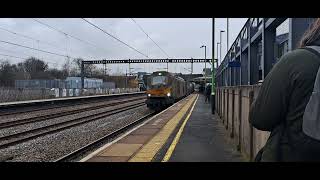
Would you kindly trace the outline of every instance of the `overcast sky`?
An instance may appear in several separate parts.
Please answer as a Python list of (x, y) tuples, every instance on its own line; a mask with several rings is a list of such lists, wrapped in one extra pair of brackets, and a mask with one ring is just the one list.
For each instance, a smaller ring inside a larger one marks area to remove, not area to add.
[[(66, 18), (60, 19), (42, 18), (36, 19), (79, 39), (80, 41), (51, 29), (29, 18), (19, 19), (6, 19), (2, 18), (0, 21), (0, 40), (5, 41), (56, 53), (73, 57), (81, 57), (85, 59), (124, 59), (147, 58), (95, 28), (83, 20), (78, 18)], [(204, 49), (200, 49), (201, 45), (207, 45), (207, 59), (212, 57), (212, 18), (137, 18), (134, 19), (153, 40), (168, 54), (170, 58), (204, 58)], [(88, 18), (87, 20), (95, 24), (107, 32), (113, 35), (151, 58), (167, 58), (167, 56), (146, 36), (132, 19), (128, 18)], [(66, 58), (32, 50), (0, 42), (0, 60), (9, 60), (13, 63), (24, 61), (22, 59), (2, 56), (9, 55), (24, 58), (31, 56), (35, 56), (49, 63), (50, 67), (60, 67), (65, 62)], [(230, 46), (248, 18), (230, 18), (229, 23), (229, 46)], [(152, 72), (166, 67), (166, 64), (132, 64), (133, 72), (142, 71)], [(216, 51), (216, 44), (219, 40), (220, 30), (226, 30), (226, 18), (216, 18), (215, 45), (214, 50)], [(169, 64), (169, 72), (176, 72), (189, 73), (190, 64)], [(112, 73), (128, 71), (128, 65), (108, 65)], [(226, 52), (226, 33), (222, 34), (222, 57)], [(4, 29), (8, 30), (40, 40), (39, 42), (7, 32)], [(201, 73), (204, 64), (194, 64), (194, 73)]]

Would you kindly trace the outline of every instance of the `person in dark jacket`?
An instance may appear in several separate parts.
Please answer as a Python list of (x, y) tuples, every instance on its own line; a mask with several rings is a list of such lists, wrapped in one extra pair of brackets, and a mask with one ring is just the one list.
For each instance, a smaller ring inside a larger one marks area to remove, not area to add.
[(314, 23), (309, 30), (307, 30), (301, 40), (299, 48), (284, 55), (268, 74), (263, 83), (256, 99), (252, 104), (249, 115), (249, 122), (256, 128), (263, 131), (271, 131), (270, 136), (262, 150), (258, 154), (260, 158), (258, 161), (320, 161), (320, 143), (306, 136), (302, 131), (303, 114), (312, 93), (317, 72), (320, 65), (320, 58), (317, 54), (305, 48), (308, 46), (320, 46), (320, 17)]
[(211, 89), (211, 85), (207, 85), (206, 87), (205, 96), (205, 102), (210, 102)]

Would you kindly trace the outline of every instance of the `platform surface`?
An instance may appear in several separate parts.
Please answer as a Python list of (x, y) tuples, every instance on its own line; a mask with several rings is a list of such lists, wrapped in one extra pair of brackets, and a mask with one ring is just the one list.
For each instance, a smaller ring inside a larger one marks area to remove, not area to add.
[(245, 161), (232, 143), (228, 141), (229, 136), (221, 121), (217, 117), (212, 115), (210, 104), (204, 102), (204, 96), (201, 94), (193, 94), (180, 101), (164, 111), (134, 129), (110, 144), (106, 145), (82, 160), (82, 162), (169, 162), (232, 162)]
[(229, 135), (226, 130), (222, 123), (217, 117), (212, 115), (211, 111), (211, 107), (210, 103), (205, 103), (205, 98), (201, 93), (192, 112), (189, 119), (187, 121), (180, 138), (175, 147), (169, 160), (169, 162), (240, 162), (244, 160), (240, 152), (236, 151), (235, 146), (228, 142)]
[(148, 120), (139, 127), (135, 128), (130, 132), (122, 137), (120, 137), (112, 143), (108, 145), (108, 144), (81, 160), (83, 162), (140, 162), (152, 162), (158, 151), (159, 151), (167, 141), (169, 137), (183, 119), (184, 116), (190, 108), (194, 102), (197, 95), (193, 94), (180, 101), (176, 103), (172, 106), (159, 114)]

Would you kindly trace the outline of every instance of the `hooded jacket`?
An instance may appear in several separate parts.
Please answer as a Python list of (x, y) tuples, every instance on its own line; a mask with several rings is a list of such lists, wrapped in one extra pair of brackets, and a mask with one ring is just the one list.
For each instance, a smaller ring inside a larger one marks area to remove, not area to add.
[(320, 161), (320, 143), (306, 136), (302, 131), (302, 123), (304, 111), (312, 93), (315, 79), (320, 63), (320, 57), (308, 50), (304, 49), (297, 49), (284, 55), (272, 69), (264, 80), (258, 95), (251, 107), (249, 115), (249, 122), (256, 128), (263, 131), (271, 131), (270, 136), (263, 149), (261, 161)]

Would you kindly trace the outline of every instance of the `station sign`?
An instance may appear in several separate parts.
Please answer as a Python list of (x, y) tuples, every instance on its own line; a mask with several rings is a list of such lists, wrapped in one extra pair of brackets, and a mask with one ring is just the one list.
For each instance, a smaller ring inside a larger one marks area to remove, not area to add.
[(242, 64), (238, 61), (232, 61), (228, 63), (228, 67), (240, 67), (241, 65)]

